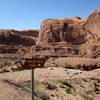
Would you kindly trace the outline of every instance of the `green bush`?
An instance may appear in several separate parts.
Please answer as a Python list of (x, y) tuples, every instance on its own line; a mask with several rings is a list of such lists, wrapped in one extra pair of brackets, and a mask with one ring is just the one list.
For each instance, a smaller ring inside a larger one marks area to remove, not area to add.
[(71, 94), (72, 92), (72, 88), (70, 87), (66, 87), (65, 90), (68, 94)]
[(73, 86), (69, 84), (66, 80), (61, 80), (57, 81), (60, 83), (60, 88), (64, 88), (66, 93), (71, 94), (73, 90)]

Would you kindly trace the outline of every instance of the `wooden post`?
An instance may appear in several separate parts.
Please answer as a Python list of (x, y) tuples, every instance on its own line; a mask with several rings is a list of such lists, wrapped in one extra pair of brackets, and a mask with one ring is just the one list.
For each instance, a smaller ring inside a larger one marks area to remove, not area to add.
[(31, 89), (32, 96), (32, 100), (34, 100), (34, 68), (31, 68), (31, 82), (32, 80), (31, 84), (32, 90)]
[(48, 58), (40, 58), (36, 57), (38, 58), (26, 59), (25, 60), (24, 64), (20, 61), (19, 61), (22, 67), (25, 68), (31, 68), (31, 85), (32, 89), (31, 90), (32, 100), (34, 100), (34, 93), (35, 95), (34, 90), (34, 84), (35, 86), (34, 82), (35, 84), (34, 80), (35, 82), (34, 77), (34, 69), (37, 68), (43, 68), (44, 66), (44, 64), (47, 59)]

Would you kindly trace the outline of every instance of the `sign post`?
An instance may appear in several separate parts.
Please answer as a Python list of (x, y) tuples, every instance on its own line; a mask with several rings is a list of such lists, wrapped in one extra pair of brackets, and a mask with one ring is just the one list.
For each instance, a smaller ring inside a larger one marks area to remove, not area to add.
[(34, 69), (37, 68), (43, 68), (44, 66), (44, 64), (46, 60), (45, 58), (34, 58), (36, 59), (29, 60), (29, 65), (31, 68), (31, 73), (32, 77), (31, 75), (32, 80), (31, 78), (32, 84), (31, 82), (32, 90), (32, 100), (34, 100), (34, 95), (35, 91), (34, 90), (34, 84), (35, 86), (34, 82), (35, 84), (34, 79)]
[(35, 86), (34, 81), (34, 69), (37, 68), (43, 68), (44, 66), (45, 61), (49, 58), (43, 57), (44, 58), (35, 57), (31, 59), (24, 59), (25, 61), (23, 65), (21, 61), (20, 62), (21, 66), (24, 68), (29, 68), (27, 69), (31, 68), (31, 84), (32, 88), (31, 92), (32, 96), (32, 100), (34, 100), (34, 84)]
[(32, 96), (32, 100), (34, 100), (34, 68), (31, 68), (31, 82), (32, 80), (31, 84), (32, 88), (31, 92)]

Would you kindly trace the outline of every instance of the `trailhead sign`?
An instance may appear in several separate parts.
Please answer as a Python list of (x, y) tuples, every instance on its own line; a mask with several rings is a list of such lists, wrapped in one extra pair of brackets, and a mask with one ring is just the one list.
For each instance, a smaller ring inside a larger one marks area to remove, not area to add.
[(25, 60), (24, 64), (23, 65), (20, 59), (20, 63), (23, 68), (28, 68), (29, 69), (30, 67), (31, 71), (31, 80), (32, 84), (31, 82), (32, 90), (32, 100), (34, 100), (34, 69), (37, 68), (43, 68), (46, 60), (49, 58), (45, 57), (41, 58), (37, 57), (33, 57), (35, 58), (27, 59), (22, 59)]
[[(21, 60), (20, 61), (19, 61), (22, 67), (22, 68), (26, 68), (31, 69), (31, 76), (32, 84), (31, 82), (32, 88), (32, 100), (34, 100), (34, 69), (37, 68), (44, 68), (44, 65), (45, 63), (48, 59), (54, 57), (52, 58), (57, 58), (62, 57), (60, 56), (45, 56), (43, 57), (35, 56), (31, 58), (29, 58), (21, 59), (25, 61), (24, 62), (23, 64)], [(65, 57), (65, 56), (61, 56), (63, 57)]]
[[(25, 59), (24, 63), (23, 64), (21, 64), (23, 68), (27, 68), (30, 69), (33, 68), (34, 69), (34, 68), (43, 68), (46, 61), (47, 59), (46, 58), (32, 58), (32, 59)], [(20, 60), (20, 61), (22, 61)], [(22, 62), (21, 63), (22, 63)]]

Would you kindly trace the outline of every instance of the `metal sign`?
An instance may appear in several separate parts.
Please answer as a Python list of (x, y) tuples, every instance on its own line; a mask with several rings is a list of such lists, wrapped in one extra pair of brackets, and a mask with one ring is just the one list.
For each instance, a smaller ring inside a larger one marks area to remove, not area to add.
[(22, 61), (20, 62), (23, 68), (34, 68), (32, 69), (37, 68), (43, 68), (44, 66), (44, 64), (47, 59), (43, 58), (36, 58), (32, 59), (26, 59), (23, 64)]

